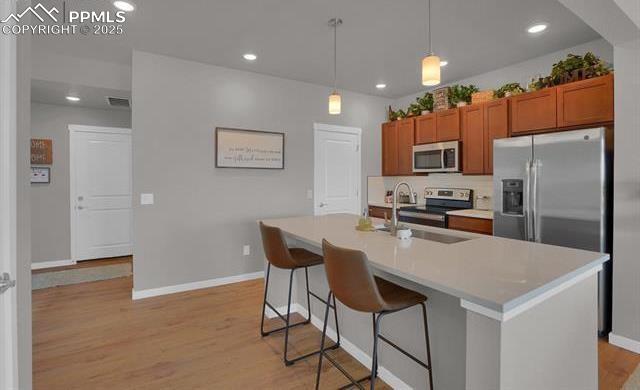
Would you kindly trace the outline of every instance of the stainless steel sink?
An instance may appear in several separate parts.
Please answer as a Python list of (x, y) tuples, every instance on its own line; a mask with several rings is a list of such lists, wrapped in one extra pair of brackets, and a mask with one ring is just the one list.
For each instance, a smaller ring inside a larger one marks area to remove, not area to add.
[[(466, 241), (471, 239), (467, 238), (458, 236), (449, 235), (427, 231), (424, 230), (410, 229), (412, 232), (412, 237), (427, 240), (434, 241), (446, 244), (451, 244)], [(386, 227), (384, 228), (378, 229), (378, 231), (390, 233), (390, 229)]]

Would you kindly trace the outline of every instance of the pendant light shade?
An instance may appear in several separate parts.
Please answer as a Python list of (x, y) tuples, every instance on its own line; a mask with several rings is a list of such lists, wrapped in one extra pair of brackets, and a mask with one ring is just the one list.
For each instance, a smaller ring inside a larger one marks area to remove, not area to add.
[(336, 92), (338, 91), (334, 91), (329, 97), (329, 114), (333, 115), (337, 115), (341, 114), (341, 95)]
[(440, 58), (435, 55), (431, 54), (422, 59), (422, 85), (427, 86), (434, 86), (440, 84), (441, 80), (441, 75)]
[(433, 54), (432, 50), (431, 17), (431, 0), (427, 0), (428, 20), (427, 34), (428, 44), (428, 55), (422, 59), (422, 85), (427, 86), (435, 86), (441, 83), (441, 68), (439, 56)]
[(334, 88), (332, 94), (329, 96), (328, 109), (330, 115), (337, 115), (341, 114), (341, 97), (337, 90), (337, 27), (342, 24), (342, 20), (338, 18), (332, 18), (329, 22), (329, 26), (333, 27), (334, 31)]

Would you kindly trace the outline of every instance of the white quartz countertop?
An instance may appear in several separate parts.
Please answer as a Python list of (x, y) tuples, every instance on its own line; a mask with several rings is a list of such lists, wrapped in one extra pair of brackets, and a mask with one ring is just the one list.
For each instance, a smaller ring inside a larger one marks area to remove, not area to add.
[(459, 210), (449, 211), (446, 213), (449, 215), (459, 216), (472, 218), (487, 219), (493, 220), (493, 210), (468, 209)]
[[(450, 244), (416, 238), (401, 241), (385, 232), (362, 232), (354, 230), (359, 216), (344, 214), (335, 214), (324, 216), (308, 216), (263, 220), (266, 224), (279, 227), (288, 236), (319, 248), (323, 238), (336, 245), (365, 251), (373, 267), (388, 273), (443, 292), (499, 313), (505, 313), (535, 299), (543, 299), (545, 293), (598, 268), (609, 259), (609, 255), (600, 253), (490, 236), (480, 235), (431, 227), (415, 225), (411, 227), (443, 234), (472, 238), (466, 241)], [(374, 219), (374, 223), (382, 223), (382, 219)]]
[[(386, 203), (382, 201), (378, 202), (374, 201), (369, 201), (367, 205), (377, 207), (387, 208), (391, 209), (392, 207), (392, 203)], [(420, 204), (402, 203), (398, 202), (397, 205), (398, 208), (407, 207), (414, 207)]]

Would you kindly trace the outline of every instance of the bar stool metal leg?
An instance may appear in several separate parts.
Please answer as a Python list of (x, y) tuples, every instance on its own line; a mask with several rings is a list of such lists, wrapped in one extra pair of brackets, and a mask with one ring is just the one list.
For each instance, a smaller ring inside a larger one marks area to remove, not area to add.
[(434, 386), (433, 383), (432, 366), (430, 346), (430, 342), (428, 328), (427, 312), (426, 305), (423, 301), (421, 304), (424, 324), (426, 347), (427, 357), (428, 373), (430, 389), (433, 390)]
[(287, 367), (291, 365), (295, 362), (288, 359), (288, 342), (290, 323), (291, 298), (292, 292), (293, 278), (295, 269), (292, 269), (290, 273), (289, 283), (288, 298), (287, 309), (285, 330), (284, 345), (284, 362)]
[[(267, 300), (267, 295), (269, 283), (270, 273), (270, 269), (271, 265), (268, 263), (265, 285), (265, 291), (263, 303), (261, 325), (261, 336), (264, 337), (277, 332), (287, 329), (287, 326), (281, 327), (267, 331), (264, 330), (264, 320), (266, 311), (266, 307), (269, 307), (283, 322), (287, 323), (287, 318), (283, 315), (274, 307)], [(306, 320), (289, 325), (289, 328), (301, 325), (307, 324), (311, 321)]]
[[(286, 366), (290, 366), (296, 362), (314, 355), (320, 353), (320, 349), (291, 359), (288, 357), (289, 333), (289, 329), (301, 325), (309, 324), (311, 321), (310, 295), (312, 295), (327, 305), (327, 308), (332, 308), (334, 311), (334, 316), (336, 322), (337, 342), (326, 349), (337, 349), (340, 345), (340, 335), (338, 326), (337, 307), (334, 296), (332, 305), (331, 300), (325, 301), (310, 291), (308, 281), (308, 267), (305, 267), (306, 290), (308, 309), (308, 317), (304, 320), (291, 324), (291, 308), (292, 294), (293, 278), (296, 268), (290, 270), (287, 304), (287, 314), (283, 315), (267, 301), (267, 297), (271, 265), (268, 263), (265, 285), (265, 290), (262, 310), (261, 329), (261, 335), (264, 337), (273, 333), (285, 330), (284, 345), (284, 355), (283, 360)], [(267, 331), (264, 330), (264, 319), (267, 306), (274, 311), (279, 318), (285, 323), (285, 326)]]
[(265, 288), (263, 302), (262, 308), (261, 327), (261, 336), (265, 337), (268, 333), (267, 334), (264, 330), (264, 321), (267, 302), (267, 297), (269, 281), (271, 264), (269, 263), (268, 262), (267, 268), (265, 284)]
[[(316, 380), (316, 384), (315, 389), (318, 390), (319, 388), (320, 378), (322, 366), (323, 359), (325, 351), (325, 344), (326, 332), (328, 320), (329, 309), (329, 305), (327, 304), (325, 309), (323, 329), (321, 338), (321, 342), (319, 358), (317, 373)], [(331, 290), (327, 297), (327, 303), (331, 301), (332, 293)]]

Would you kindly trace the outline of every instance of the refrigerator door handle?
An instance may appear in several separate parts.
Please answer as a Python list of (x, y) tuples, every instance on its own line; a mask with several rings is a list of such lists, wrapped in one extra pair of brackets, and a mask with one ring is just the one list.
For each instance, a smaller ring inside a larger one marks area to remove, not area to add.
[(532, 197), (531, 201), (533, 237), (533, 241), (537, 242), (541, 241), (540, 223), (539, 219), (538, 206), (538, 185), (540, 173), (540, 160), (535, 159), (532, 163), (531, 171), (533, 179), (532, 180)]
[(531, 220), (531, 209), (530, 205), (531, 201), (530, 197), (531, 189), (530, 191), (531, 169), (531, 160), (527, 160), (525, 164), (525, 169), (524, 188), (523, 192), (524, 198), (523, 212), (524, 218), (524, 227), (525, 239), (528, 241), (532, 241), (532, 237)]

